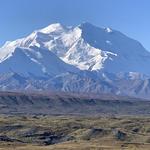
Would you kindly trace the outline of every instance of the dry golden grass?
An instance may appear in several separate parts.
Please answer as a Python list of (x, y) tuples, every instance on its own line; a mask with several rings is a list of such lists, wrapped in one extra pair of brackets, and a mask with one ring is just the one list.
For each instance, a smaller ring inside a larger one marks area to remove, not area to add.
[[(26, 117), (13, 116), (9, 117), (5, 116), (0, 116), (0, 136), (4, 135), (8, 137), (22, 141), (23, 142), (19, 142), (13, 141), (15, 142), (0, 141), (0, 150), (150, 150), (150, 118), (148, 117), (98, 117), (93, 118), (79, 117), (60, 117), (38, 116), (24, 116)], [(62, 135), (64, 140), (60, 139), (54, 144), (44, 144), (44, 140), (40, 137), (45, 132), (51, 132), (57, 136)], [(117, 135), (118, 131), (125, 134), (123, 138)], [(23, 136), (31, 132), (31, 136)]]

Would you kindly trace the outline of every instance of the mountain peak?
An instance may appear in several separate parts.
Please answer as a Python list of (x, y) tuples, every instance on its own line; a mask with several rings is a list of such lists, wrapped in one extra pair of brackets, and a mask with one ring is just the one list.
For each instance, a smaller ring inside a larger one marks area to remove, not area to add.
[(94, 25), (89, 22), (84, 22), (79, 25), (81, 26), (92, 26)]
[(59, 23), (53, 23), (55, 24), (50, 24), (50, 25), (40, 30), (40, 32), (45, 33), (50, 33), (56, 31), (63, 31), (64, 30), (64, 26)]
[(96, 26), (88, 22), (85, 22), (81, 23), (78, 27), (82, 29), (91, 28), (95, 28)]

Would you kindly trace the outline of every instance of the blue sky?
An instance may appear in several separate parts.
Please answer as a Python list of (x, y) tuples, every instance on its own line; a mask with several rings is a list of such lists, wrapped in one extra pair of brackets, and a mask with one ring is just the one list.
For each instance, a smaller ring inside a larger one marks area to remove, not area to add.
[(101, 27), (110, 27), (120, 31), (133, 38), (139, 41), (143, 44), (146, 49), (150, 50), (150, 1), (148, 0), (0, 0), (0, 44), (1, 45), (6, 41), (10, 40), (14, 40), (21, 37), (25, 36), (32, 32), (33, 30), (44, 27), (52, 23), (60, 22), (65, 25), (77, 25), (81, 23), (86, 21)]

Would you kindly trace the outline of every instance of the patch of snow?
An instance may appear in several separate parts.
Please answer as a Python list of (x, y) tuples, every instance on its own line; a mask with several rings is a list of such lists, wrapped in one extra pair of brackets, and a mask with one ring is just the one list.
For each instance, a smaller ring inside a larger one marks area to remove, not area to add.
[(107, 40), (106, 41), (107, 44), (112, 45), (111, 41)]
[(112, 29), (108, 27), (104, 29), (106, 30), (105, 31), (109, 33), (113, 32), (112, 31)]

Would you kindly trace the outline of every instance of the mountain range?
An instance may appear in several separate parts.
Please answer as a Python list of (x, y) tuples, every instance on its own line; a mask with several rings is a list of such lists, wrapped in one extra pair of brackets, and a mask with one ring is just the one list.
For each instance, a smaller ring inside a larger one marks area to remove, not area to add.
[(66, 26), (56, 23), (48, 26), (48, 27), (41, 29), (35, 31), (26, 37), (12, 41), (6, 42), (0, 49), (0, 89), (6, 91), (14, 91), (18, 90), (23, 91), (62, 91), (80, 93), (93, 93), (97, 94), (104, 93), (109, 93), (118, 95), (131, 96), (145, 98), (149, 98), (150, 94), (150, 52), (145, 49), (139, 42), (127, 36), (116, 30), (109, 28), (101, 28), (88, 23), (83, 23), (75, 27)]

